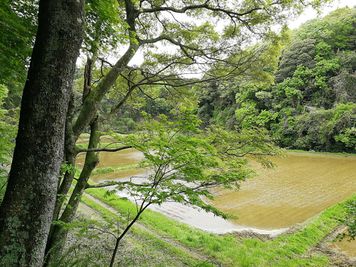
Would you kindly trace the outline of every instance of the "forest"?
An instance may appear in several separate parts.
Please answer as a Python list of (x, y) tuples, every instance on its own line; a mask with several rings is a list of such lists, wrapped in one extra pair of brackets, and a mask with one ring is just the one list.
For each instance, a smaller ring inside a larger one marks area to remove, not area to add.
[[(284, 266), (354, 266), (356, 259), (356, 8), (348, 5), (337, 9), (334, 1), (200, 0), (167, 1), (163, 0), (2, 0), (0, 7), (0, 266)], [(288, 24), (309, 10), (318, 15), (306, 18), (300, 26), (292, 28)], [(329, 5), (335, 6), (329, 14), (322, 11)]]

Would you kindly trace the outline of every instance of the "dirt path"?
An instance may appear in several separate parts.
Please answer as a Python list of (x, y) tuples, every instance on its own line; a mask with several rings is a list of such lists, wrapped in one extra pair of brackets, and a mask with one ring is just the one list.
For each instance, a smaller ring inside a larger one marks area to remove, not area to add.
[[(165, 242), (170, 244), (186, 253), (192, 257), (199, 260), (203, 261), (207, 261), (216, 264), (216, 266), (221, 266), (221, 265), (200, 252), (201, 251), (193, 250), (185, 246), (179, 242), (177, 241), (162, 235), (157, 234), (156, 232), (144, 225), (136, 221), (135, 226), (136, 227), (147, 232), (155, 237), (164, 241)], [(93, 201), (114, 214), (118, 216), (121, 216), (118, 211), (109, 205), (90, 195), (86, 193), (85, 192), (85, 197), (86, 197), (92, 201)], [(83, 203), (81, 203), (80, 211), (85, 215), (98, 218), (99, 212), (91, 208)], [(93, 214), (93, 213), (97, 215), (93, 215)]]

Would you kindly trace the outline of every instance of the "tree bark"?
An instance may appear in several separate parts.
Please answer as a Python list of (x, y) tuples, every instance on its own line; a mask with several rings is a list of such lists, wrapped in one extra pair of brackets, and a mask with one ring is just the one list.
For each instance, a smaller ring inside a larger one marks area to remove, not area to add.
[(72, 132), (72, 124), (74, 113), (74, 96), (72, 92), (68, 108), (66, 120), (65, 138), (64, 149), (64, 163), (70, 165), (73, 169), (65, 172), (62, 180), (59, 180), (58, 187), (57, 196), (54, 210), (53, 221), (57, 220), (59, 217), (61, 209), (67, 194), (74, 178), (75, 170), (74, 171), (75, 165), (76, 156), (75, 141)]
[[(72, 145), (72, 151), (75, 151), (75, 143), (80, 135), (89, 124), (92, 128), (94, 119), (97, 128), (97, 113), (100, 102), (109, 89), (113, 86), (116, 80), (125, 68), (140, 46), (132, 35), (135, 30), (134, 25), (135, 15), (137, 15), (134, 11), (132, 1), (126, 1), (127, 20), (130, 25), (130, 46), (124, 54), (103, 78), (96, 87), (92, 90), (91, 78), (93, 65), (97, 56), (97, 51), (93, 52), (92, 58), (89, 58), (85, 67), (82, 105), (77, 118), (71, 127), (70, 134), (65, 138), (73, 140)], [(87, 152), (84, 166), (75, 188), (59, 220), (63, 222), (70, 223), (74, 217), (81, 197), (87, 185), (87, 182), (96, 164), (92, 164), (95, 160), (93, 152)], [(46, 264), (53, 262), (53, 256), (60, 255), (64, 246), (67, 234), (67, 230), (63, 229), (60, 225), (54, 225), (51, 230), (46, 249), (48, 256), (46, 260)], [(67, 195), (74, 177), (67, 173), (64, 178), (59, 188), (55, 210), (54, 218), (58, 220), (64, 198), (62, 196)], [(65, 148), (66, 153), (71, 150), (70, 146)], [(100, 140), (98, 140), (94, 147), (89, 144), (89, 147), (95, 148)], [(77, 156), (69, 152), (70, 155)], [(92, 130), (91, 137), (94, 134)], [(73, 161), (75, 164), (75, 157)]]
[[(87, 183), (90, 176), (99, 161), (98, 154), (97, 152), (87, 152), (84, 164), (83, 169), (73, 191), (69, 200), (59, 220), (64, 223), (71, 223), (73, 220), (79, 205), (80, 201), (85, 189), (87, 188)], [(48, 254), (47, 256), (46, 263), (47, 264), (55, 263), (54, 259), (61, 256), (64, 247), (68, 232), (68, 229), (64, 227), (60, 224), (55, 224), (53, 228), (50, 238), (48, 242), (46, 250)], [(97, 147), (99, 143), (100, 139), (100, 134), (98, 130), (98, 117), (90, 125), (91, 131), (89, 143), (88, 147), (89, 149)]]
[(5, 195), (0, 207), (0, 266), (42, 266), (46, 243), (52, 219), (59, 179), (58, 175), (63, 156), (65, 122), (74, 74), (76, 61), (82, 40), (84, 0), (41, 0), (39, 3), (38, 28), (29, 70), (22, 98), (19, 126), (14, 154), (7, 187)]

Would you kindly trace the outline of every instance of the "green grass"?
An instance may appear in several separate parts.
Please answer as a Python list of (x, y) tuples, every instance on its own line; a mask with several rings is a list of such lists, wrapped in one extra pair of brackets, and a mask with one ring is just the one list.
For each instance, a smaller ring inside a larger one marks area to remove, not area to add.
[[(150, 253), (156, 251), (162, 253), (168, 258), (174, 258), (178, 260), (185, 265), (190, 266), (212, 266), (211, 264), (195, 259), (191, 255), (169, 243), (161, 239), (147, 231), (134, 226), (131, 230), (133, 234), (140, 237), (140, 243), (144, 242), (151, 245), (150, 249)], [(126, 223), (123, 217), (118, 216), (94, 201), (87, 197), (83, 196), (81, 200), (86, 205), (100, 213), (104, 220), (110, 222), (114, 220), (124, 223)]]
[[(292, 234), (285, 234), (269, 241), (263, 241), (253, 238), (238, 239), (233, 234), (225, 235), (216, 235), (192, 228), (187, 225), (178, 222), (154, 211), (147, 210), (143, 215), (140, 222), (159, 234), (167, 236), (180, 242), (186, 246), (199, 250), (227, 266), (324, 266), (328, 266), (328, 257), (321, 255), (308, 255), (308, 251), (324, 238), (332, 229), (338, 225), (338, 218), (343, 217), (344, 211), (341, 203), (327, 209), (323, 213), (311, 220), (309, 224), (302, 229)], [(134, 204), (115, 195), (107, 195), (105, 189), (90, 189), (88, 193), (104, 202), (124, 215), (128, 210), (132, 214), (135, 210)], [(356, 199), (355, 195), (352, 199)]]
[(128, 165), (124, 165), (117, 167), (107, 167), (95, 168), (93, 172), (92, 171), (92, 175), (105, 174), (114, 172), (118, 172), (126, 170), (134, 170), (138, 168), (139, 166), (139, 164), (126, 164)]

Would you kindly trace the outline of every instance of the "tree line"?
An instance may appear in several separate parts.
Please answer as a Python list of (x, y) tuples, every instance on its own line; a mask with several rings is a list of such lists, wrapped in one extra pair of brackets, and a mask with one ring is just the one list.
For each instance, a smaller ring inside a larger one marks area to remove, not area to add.
[(335, 11), (324, 17), (307, 22), (298, 29), (293, 31), (286, 31), (284, 41), (269, 45), (261, 55), (255, 69), (247, 75), (225, 82), (213, 82), (203, 87), (200, 96), (200, 112), (202, 119), (207, 123), (218, 123), (230, 128), (248, 128), (255, 127), (267, 129), (278, 145), (288, 148), (307, 150), (350, 152), (354, 153), (356, 148), (356, 119), (355, 92), (356, 88), (355, 71), (355, 35), (356, 12), (354, 8), (344, 8)]

